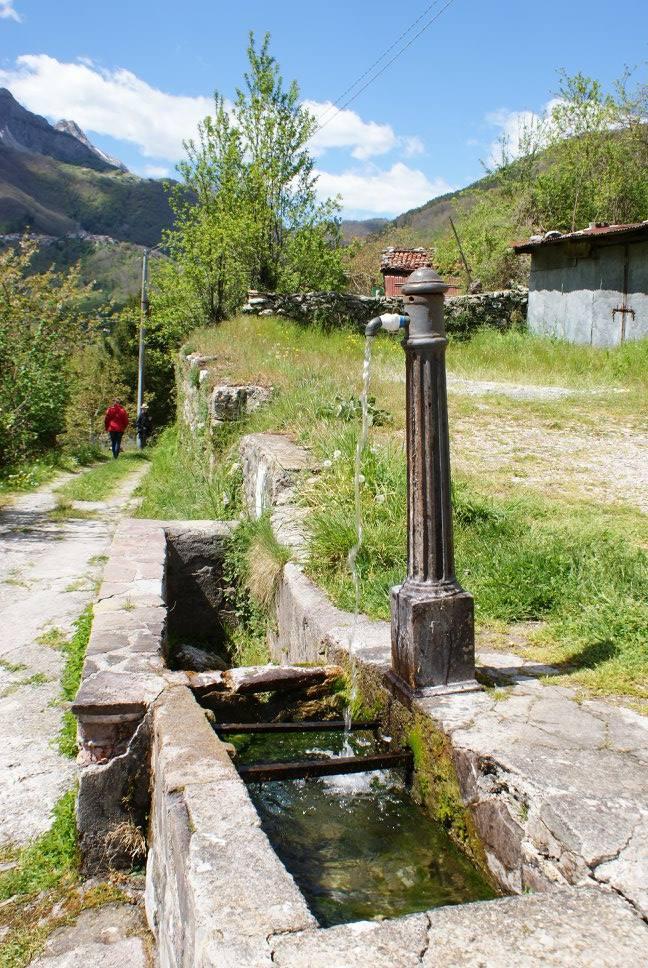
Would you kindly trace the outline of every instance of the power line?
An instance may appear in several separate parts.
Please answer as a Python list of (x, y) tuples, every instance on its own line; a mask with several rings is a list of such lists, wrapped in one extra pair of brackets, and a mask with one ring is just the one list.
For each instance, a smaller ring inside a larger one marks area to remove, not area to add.
[(368, 67), (366, 71), (351, 84), (327, 109), (321, 117), (325, 118), (327, 113), (333, 109), (366, 77), (367, 77), (380, 62), (410, 33), (441, 0), (435, 0), (424, 9), (422, 13), (377, 59)]
[(448, 0), (445, 4), (407, 43), (378, 71), (353, 95), (340, 105), (335, 113), (323, 123), (316, 128), (314, 134), (319, 132), (335, 119), (335, 117), (345, 109), (355, 100), (403, 54), (432, 24), (434, 24), (455, 0)]

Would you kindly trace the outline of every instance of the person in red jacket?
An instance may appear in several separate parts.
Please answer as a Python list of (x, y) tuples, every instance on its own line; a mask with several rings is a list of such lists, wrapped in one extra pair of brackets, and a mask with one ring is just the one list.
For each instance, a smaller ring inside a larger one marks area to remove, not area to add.
[(119, 399), (115, 399), (112, 405), (106, 411), (104, 423), (110, 438), (113, 457), (116, 459), (119, 455), (121, 448), (121, 443), (122, 437), (129, 423), (129, 418), (127, 413)]

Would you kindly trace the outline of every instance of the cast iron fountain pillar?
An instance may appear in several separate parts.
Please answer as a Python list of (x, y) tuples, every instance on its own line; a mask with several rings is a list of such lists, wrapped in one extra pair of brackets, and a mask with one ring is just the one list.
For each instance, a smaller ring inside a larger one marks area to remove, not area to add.
[(454, 565), (445, 355), (447, 343), (444, 321), (444, 295), (448, 287), (433, 269), (421, 268), (412, 273), (402, 289), (410, 324), (403, 344), (406, 355), (406, 404), (408, 571), (404, 584), (392, 588), (392, 671), (389, 677), (396, 689), (408, 696), (422, 696), (475, 690), (479, 688), (475, 678), (473, 597), (459, 585), (455, 576)]

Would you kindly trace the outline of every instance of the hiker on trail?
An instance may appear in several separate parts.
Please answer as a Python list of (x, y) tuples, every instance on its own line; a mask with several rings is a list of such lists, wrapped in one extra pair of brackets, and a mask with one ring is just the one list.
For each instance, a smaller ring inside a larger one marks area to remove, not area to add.
[(136, 428), (141, 448), (144, 448), (148, 439), (152, 433), (153, 429), (153, 424), (149, 413), (147, 404), (143, 403), (139, 414), (136, 420)]
[(128, 415), (119, 399), (114, 399), (113, 404), (107, 410), (105, 416), (105, 429), (108, 433), (110, 438), (113, 458), (118, 458), (121, 448), (121, 443), (122, 437), (129, 423)]

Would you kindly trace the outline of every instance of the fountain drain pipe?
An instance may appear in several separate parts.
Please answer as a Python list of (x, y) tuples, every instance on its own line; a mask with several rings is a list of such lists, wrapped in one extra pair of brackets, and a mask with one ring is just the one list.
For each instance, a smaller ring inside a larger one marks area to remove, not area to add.
[(458, 584), (454, 570), (449, 443), (445, 357), (447, 342), (444, 320), (444, 296), (448, 287), (433, 269), (425, 267), (413, 271), (402, 288), (407, 315), (385, 314), (370, 321), (365, 332), (372, 337), (380, 329), (395, 331), (407, 326), (403, 345), (406, 357), (406, 423), (408, 556), (406, 580), (391, 590), (391, 626), (392, 668), (387, 679), (395, 694), (404, 699), (478, 690), (479, 686), (475, 678), (473, 597)]

